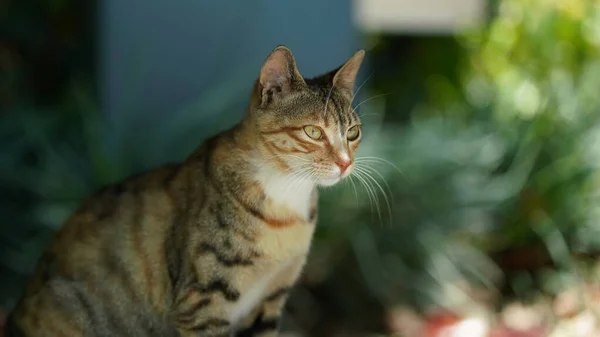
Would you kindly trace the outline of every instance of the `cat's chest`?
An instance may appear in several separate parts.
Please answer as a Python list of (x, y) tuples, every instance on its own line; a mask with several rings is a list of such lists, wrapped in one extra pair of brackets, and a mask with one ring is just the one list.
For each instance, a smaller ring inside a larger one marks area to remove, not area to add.
[(258, 176), (261, 188), (266, 198), (261, 207), (261, 215), (252, 218), (250, 226), (258, 228), (253, 245), (253, 250), (258, 256), (251, 268), (240, 270), (236, 276), (241, 296), (239, 300), (233, 305), (229, 312), (230, 320), (234, 325), (238, 323), (267, 296), (278, 289), (291, 287), (300, 272), (309, 251), (315, 228), (311, 214), (311, 210), (316, 210), (316, 194), (314, 194), (314, 186), (297, 181), (290, 181), (265, 173)]
[(235, 304), (230, 313), (231, 322), (237, 323), (253, 310), (268, 295), (279, 289), (291, 287), (298, 275), (306, 259), (312, 238), (314, 226), (307, 224), (299, 224), (293, 227), (277, 229), (266, 229), (262, 234), (256, 245), (261, 257), (255, 261), (254, 268), (246, 270), (245, 279), (241, 288), (241, 297)]
[(278, 228), (264, 228), (256, 243), (258, 249), (264, 257), (266, 263), (274, 263), (285, 262), (286, 260), (294, 258), (300, 255), (304, 255), (308, 253), (315, 227), (314, 225), (303, 222), (299, 222), (288, 227)]

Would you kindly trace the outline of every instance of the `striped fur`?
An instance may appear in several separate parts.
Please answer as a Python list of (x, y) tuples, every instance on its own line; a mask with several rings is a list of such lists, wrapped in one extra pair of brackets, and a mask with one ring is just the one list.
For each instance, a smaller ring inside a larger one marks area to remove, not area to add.
[[(287, 295), (300, 275), (308, 253), (317, 218), (317, 186), (334, 184), (348, 175), (353, 164), (343, 173), (335, 162), (352, 160), (359, 140), (347, 141), (346, 130), (361, 122), (350, 106), (354, 81), (364, 54), (361, 50), (341, 67), (316, 79), (305, 79), (298, 73), (292, 53), (286, 47), (278, 47), (267, 58), (253, 89), (247, 114), (237, 125), (207, 140), (182, 163), (161, 167), (100, 190), (69, 218), (41, 259), (18, 304), (8, 318), (6, 336), (46, 337), (109, 336), (276, 336)], [(322, 139), (312, 139), (303, 131), (305, 125), (316, 125), (322, 132)]]

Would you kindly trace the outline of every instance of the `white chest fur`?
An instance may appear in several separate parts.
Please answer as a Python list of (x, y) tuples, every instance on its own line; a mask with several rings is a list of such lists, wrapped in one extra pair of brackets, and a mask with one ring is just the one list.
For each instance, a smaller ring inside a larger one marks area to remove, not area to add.
[(269, 291), (272, 287), (277, 278), (284, 270), (288, 268), (290, 263), (283, 263), (268, 271), (270, 272), (263, 275), (252, 283), (250, 287), (244, 291), (242, 295), (230, 312), (230, 321), (235, 326), (241, 322), (260, 302), (263, 299), (267, 296)]
[(313, 182), (303, 179), (299, 176), (282, 176), (271, 169), (265, 168), (260, 170), (256, 178), (261, 184), (267, 197), (278, 205), (291, 209), (307, 219), (309, 215), (312, 193), (315, 186)]
[[(264, 259), (251, 272), (243, 276), (245, 285), (240, 298), (230, 312), (230, 320), (234, 325), (239, 323), (245, 317), (271, 292), (280, 288), (290, 286), (299, 272), (309, 250), (315, 226), (307, 223), (298, 223), (292, 226), (280, 228), (272, 228), (265, 226), (256, 243)], [(258, 177), (267, 197), (275, 203), (294, 211), (306, 220), (309, 215), (314, 184), (310, 182), (281, 177), (267, 170), (260, 172)]]

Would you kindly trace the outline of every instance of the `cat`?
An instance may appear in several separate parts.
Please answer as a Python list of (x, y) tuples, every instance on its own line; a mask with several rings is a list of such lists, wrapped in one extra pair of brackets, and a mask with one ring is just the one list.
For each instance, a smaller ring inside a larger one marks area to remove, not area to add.
[(181, 163), (160, 167), (102, 189), (89, 199), (69, 218), (40, 259), (33, 275), (7, 321), (5, 334), (12, 337), (145, 336), (277, 336), (284, 305), (306, 262), (317, 220), (317, 187), (334, 185), (350, 175), (354, 167), (354, 155), (362, 137), (361, 122), (352, 105), (355, 81), (365, 54), (361, 49), (335, 70), (311, 79), (304, 78), (298, 71), (293, 53), (285, 46), (278, 46), (267, 57), (253, 86), (246, 115), (235, 126), (207, 139)]

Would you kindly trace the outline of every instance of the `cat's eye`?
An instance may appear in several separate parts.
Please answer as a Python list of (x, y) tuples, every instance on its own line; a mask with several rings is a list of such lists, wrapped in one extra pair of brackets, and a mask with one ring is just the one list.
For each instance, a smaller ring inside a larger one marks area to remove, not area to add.
[(352, 127), (347, 131), (347, 139), (350, 141), (352, 141), (357, 140), (360, 134), (360, 126), (358, 125), (356, 125)]
[(312, 125), (307, 125), (309, 126), (305, 126), (304, 129), (305, 133), (311, 138), (315, 140), (318, 140), (322, 138), (322, 133), (321, 129), (317, 127)]

